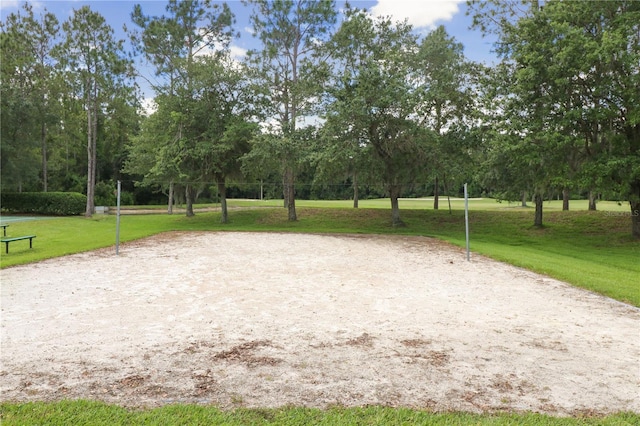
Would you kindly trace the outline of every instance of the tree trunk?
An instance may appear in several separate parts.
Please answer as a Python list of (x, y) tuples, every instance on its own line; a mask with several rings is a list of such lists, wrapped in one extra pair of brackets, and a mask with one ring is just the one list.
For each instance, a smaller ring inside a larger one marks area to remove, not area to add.
[(632, 231), (632, 236), (637, 239), (640, 239), (640, 181), (635, 181), (631, 186), (631, 188), (629, 200), (631, 213)]
[(261, 178), (260, 183), (260, 199), (262, 202), (264, 193), (263, 186), (263, 181)]
[(91, 217), (93, 212), (94, 207), (91, 202), (92, 198), (91, 196), (92, 188), (91, 178), (92, 172), (92, 140), (91, 135), (92, 119), (92, 115), (90, 111), (87, 111), (87, 152), (87, 159), (88, 163), (87, 170), (87, 199), (86, 204), (85, 217)]
[(640, 239), (640, 199), (632, 201), (630, 201), (631, 214), (632, 226), (632, 236), (637, 239)]
[(535, 209), (534, 226), (538, 227), (542, 227), (543, 225), (543, 198), (541, 193), (537, 191), (536, 192), (534, 196), (535, 205)]
[(193, 200), (195, 192), (191, 184), (187, 184), (185, 189), (186, 207), (186, 215), (187, 217), (191, 217), (195, 215), (194, 211), (193, 210), (193, 204), (194, 200)]
[(358, 208), (359, 200), (358, 187), (357, 178), (357, 174), (355, 171), (353, 174), (353, 208)]
[(288, 211), (288, 221), (296, 221), (297, 217), (295, 205), (295, 195), (294, 174), (293, 169), (289, 167), (287, 170), (287, 177)]
[(283, 207), (287, 210), (289, 206), (289, 202), (288, 181), (288, 170), (283, 171), (283, 178), (282, 176), (283, 182)]
[(434, 196), (434, 203), (433, 208), (434, 210), (438, 210), (439, 206), (439, 181), (437, 175), (435, 179)]
[(521, 206), (523, 207), (527, 207), (527, 200), (528, 196), (527, 191), (523, 191), (522, 193)]
[(565, 211), (569, 211), (569, 198), (570, 194), (569, 189), (565, 188), (564, 188), (562, 193), (563, 195), (563, 205), (562, 210)]
[(446, 178), (445, 177), (444, 188), (446, 195), (447, 193), (447, 198), (449, 213), (451, 216), (452, 212), (451, 201), (450, 196), (450, 192), (448, 187)]
[(96, 167), (96, 144), (97, 114), (93, 107), (93, 102), (89, 101), (88, 103), (87, 116), (87, 158), (88, 162), (87, 171), (87, 199), (85, 217), (92, 217), (95, 206), (95, 189)]
[(167, 212), (169, 215), (173, 214), (174, 194), (174, 185), (173, 181), (170, 181), (169, 185), (168, 202), (168, 207)]
[(226, 186), (224, 180), (218, 182), (217, 186), (220, 197), (221, 209), (221, 218), (220, 222), (224, 224), (229, 222), (228, 221), (227, 196), (226, 195)]
[(41, 144), (42, 166), (43, 192), (48, 192), (48, 177), (47, 154), (46, 131), (46, 126), (43, 122), (41, 125)]
[(592, 191), (590, 191), (589, 194), (589, 199), (588, 210), (591, 211), (596, 211), (596, 194)]
[(96, 105), (94, 111), (92, 137), (92, 170), (91, 183), (92, 187), (91, 194), (91, 200), (92, 208), (95, 208), (95, 189), (97, 178), (97, 147), (98, 125), (98, 106), (96, 100)]
[(400, 195), (401, 190), (401, 186), (396, 184), (391, 184), (389, 190), (391, 202), (392, 214), (392, 226), (397, 227), (402, 227), (406, 224), (401, 220), (400, 215), (399, 204), (398, 200)]

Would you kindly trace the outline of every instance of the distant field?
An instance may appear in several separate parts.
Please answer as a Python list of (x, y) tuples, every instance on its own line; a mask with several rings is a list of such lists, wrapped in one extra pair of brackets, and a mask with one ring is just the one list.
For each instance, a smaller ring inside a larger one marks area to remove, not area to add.
[[(470, 198), (469, 203), (469, 210), (526, 210), (535, 208), (531, 202), (524, 209), (519, 202), (510, 202), (504, 201), (500, 202), (491, 198)], [(353, 200), (302, 200), (296, 199), (296, 207), (345, 208), (353, 208)], [(228, 203), (229, 207), (282, 207), (283, 203), (281, 199), (273, 200), (229, 199)], [(400, 198), (400, 209), (416, 209), (433, 210), (433, 197), (425, 198)], [(359, 200), (359, 208), (390, 209), (390, 201), (387, 197), (378, 199), (371, 199)], [(628, 202), (619, 203), (614, 201), (602, 201), (597, 203), (597, 209), (603, 211), (615, 211), (626, 212), (630, 210)], [(588, 211), (588, 200), (571, 200), (570, 205), (570, 211)], [(544, 211), (562, 211), (562, 200), (550, 200), (544, 202)], [(451, 208), (455, 210), (464, 210), (464, 198), (450, 198)], [(135, 209), (166, 210), (167, 205), (156, 205), (152, 206), (122, 206), (127, 209)], [(219, 207), (219, 203), (199, 203), (194, 205), (195, 209), (212, 208)], [(449, 204), (447, 197), (440, 197), (439, 204), (439, 210), (448, 210)]]

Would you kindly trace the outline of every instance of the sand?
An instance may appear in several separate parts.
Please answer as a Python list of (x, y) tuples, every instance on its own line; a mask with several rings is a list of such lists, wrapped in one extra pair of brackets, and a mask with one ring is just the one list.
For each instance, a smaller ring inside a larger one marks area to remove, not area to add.
[(0, 400), (5, 401), (92, 399), (138, 408), (178, 403), (212, 404), (221, 408), (299, 406), (315, 407), (379, 405), (411, 407), (437, 411), (458, 410), (475, 412), (530, 411), (559, 415), (602, 414), (623, 411), (640, 412), (640, 309), (543, 276), (476, 255), (468, 263), (462, 250), (436, 240), (420, 237), (199, 232), (166, 234), (121, 245), (119, 257), (111, 248), (1, 270), (1, 335)]

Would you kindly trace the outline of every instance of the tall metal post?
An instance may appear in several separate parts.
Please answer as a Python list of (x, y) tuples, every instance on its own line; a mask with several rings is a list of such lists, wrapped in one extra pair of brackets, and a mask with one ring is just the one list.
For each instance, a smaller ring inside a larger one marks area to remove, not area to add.
[(470, 259), (469, 233), (468, 209), (468, 198), (467, 183), (465, 183), (464, 186), (465, 209), (465, 222), (466, 244), (466, 253), (467, 261), (471, 260)]
[(116, 234), (116, 255), (120, 254), (119, 253), (119, 244), (120, 222), (120, 211), (121, 189), (121, 183), (118, 179), (117, 184), (117, 201)]

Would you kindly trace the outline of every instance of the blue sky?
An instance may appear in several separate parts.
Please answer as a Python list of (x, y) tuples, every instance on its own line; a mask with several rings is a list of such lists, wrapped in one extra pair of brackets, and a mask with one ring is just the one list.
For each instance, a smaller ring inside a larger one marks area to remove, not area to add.
[[(449, 33), (464, 45), (467, 58), (479, 62), (492, 63), (496, 57), (491, 53), (492, 47), (491, 41), (485, 38), (477, 31), (469, 29), (471, 18), (466, 15), (466, 2), (462, 0), (350, 0), (352, 6), (365, 8), (375, 15), (391, 16), (397, 20), (408, 19), (418, 32), (426, 34), (429, 30), (443, 24)], [(98, 1), (84, 0), (61, 1), (57, 0), (37, 0), (28, 2), (34, 7), (34, 11), (39, 14), (46, 10), (56, 15), (61, 22), (66, 20), (72, 15), (73, 10), (89, 4), (93, 11), (100, 13), (114, 30), (117, 38), (127, 38), (122, 28), (125, 24), (130, 28), (135, 28), (129, 17), (134, 5), (139, 3), (146, 15), (159, 16), (165, 13), (166, 1), (150, 0), (127, 1), (123, 0)], [(237, 18), (236, 30), (241, 33), (241, 37), (233, 42), (233, 52), (238, 55), (255, 46), (255, 40), (249, 32), (249, 17), (251, 10), (238, 0), (227, 1)], [(24, 1), (12, 0), (0, 0), (0, 13), (3, 21), (8, 14), (18, 11)], [(344, 0), (335, 0), (339, 8), (344, 4)]]

